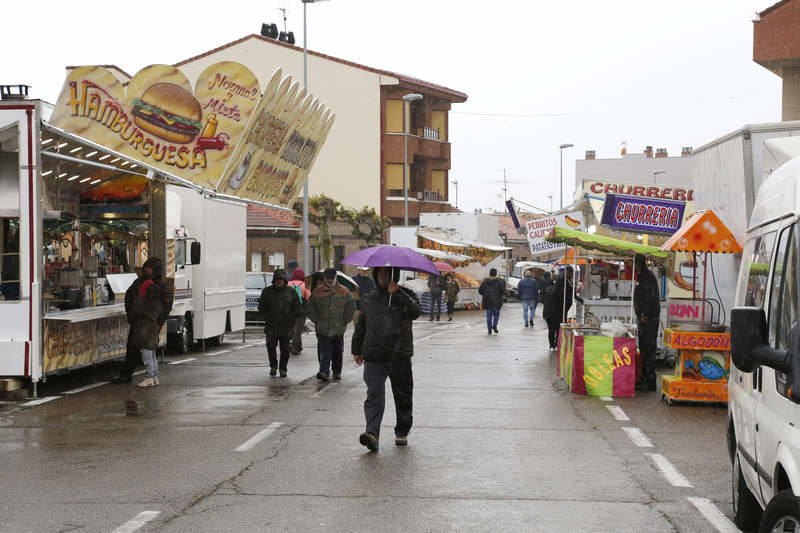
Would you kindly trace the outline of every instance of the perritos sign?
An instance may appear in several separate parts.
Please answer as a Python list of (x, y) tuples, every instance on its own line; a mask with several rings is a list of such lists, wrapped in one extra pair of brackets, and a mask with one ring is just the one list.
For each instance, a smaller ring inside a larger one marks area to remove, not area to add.
[(526, 224), (527, 235), (532, 256), (537, 256), (546, 253), (554, 252), (567, 249), (567, 245), (560, 243), (552, 243), (545, 240), (554, 227), (558, 226), (573, 229), (583, 230), (584, 226), (584, 219), (581, 211), (577, 211), (564, 214), (552, 215), (537, 219), (528, 221)]

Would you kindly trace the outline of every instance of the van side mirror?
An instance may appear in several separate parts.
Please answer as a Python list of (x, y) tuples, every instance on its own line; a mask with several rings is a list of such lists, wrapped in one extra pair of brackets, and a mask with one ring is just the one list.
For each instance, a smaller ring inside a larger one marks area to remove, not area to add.
[(791, 357), (789, 351), (776, 350), (769, 345), (767, 335), (768, 331), (765, 311), (758, 307), (736, 307), (731, 310), (731, 358), (736, 367), (744, 372), (752, 372), (761, 365), (767, 366), (785, 373), (791, 372)]
[(192, 265), (199, 265), (201, 262), (201, 243), (196, 241), (192, 241), (190, 247), (190, 259)]

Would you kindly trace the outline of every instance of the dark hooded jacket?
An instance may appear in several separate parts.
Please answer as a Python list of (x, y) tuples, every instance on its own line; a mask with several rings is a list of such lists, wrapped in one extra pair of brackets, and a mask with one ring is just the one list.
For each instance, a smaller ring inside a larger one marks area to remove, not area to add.
[(295, 322), (301, 311), (300, 300), (295, 290), (289, 286), (277, 287), (275, 282), (279, 279), (286, 281), (286, 272), (282, 269), (278, 269), (274, 272), (272, 284), (262, 290), (259, 300), (259, 310), (265, 321), (264, 332), (269, 336), (284, 336), (292, 334)]
[(478, 291), (481, 296), (482, 294), (482, 305), (483, 309), (498, 309), (502, 307), (506, 289), (504, 280), (494, 276), (483, 279)]
[[(366, 362), (387, 362), (407, 359), (413, 356), (413, 335), (412, 331), (413, 321), (421, 314), (418, 300), (413, 292), (402, 287), (391, 296), (387, 289), (378, 286), (361, 298), (361, 310), (352, 339), (351, 354), (362, 356)], [(377, 276), (373, 270), (373, 277)]]
[(172, 306), (172, 290), (162, 277), (162, 264), (158, 258), (153, 257), (147, 260), (142, 267), (150, 267), (154, 273), (152, 279), (138, 278), (126, 292), (125, 302), (128, 315), (128, 321), (132, 330), (131, 343), (135, 348), (155, 350), (158, 346), (160, 331), (168, 316)]
[(637, 320), (641, 320), (642, 316), (646, 316), (649, 319), (658, 319), (660, 316), (660, 299), (658, 283), (653, 273), (648, 268), (642, 268), (641, 272), (636, 280), (636, 286), (634, 292), (634, 309), (636, 314)]
[(566, 320), (566, 315), (573, 303), (572, 298), (573, 289), (571, 281), (566, 282), (566, 306), (564, 306), (565, 288), (565, 281), (563, 275), (558, 278), (556, 282), (545, 289), (544, 296), (543, 318), (548, 319), (557, 319), (563, 322)]

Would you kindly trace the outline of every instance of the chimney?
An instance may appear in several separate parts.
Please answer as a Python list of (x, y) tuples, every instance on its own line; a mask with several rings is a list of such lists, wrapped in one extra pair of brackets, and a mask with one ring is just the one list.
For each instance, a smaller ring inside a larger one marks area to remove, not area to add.
[(693, 147), (682, 147), (681, 152), (681, 156), (684, 157), (691, 156), (693, 151)]
[(0, 85), (0, 100), (25, 100), (28, 96), (30, 85), (19, 84), (17, 85)]
[(658, 158), (664, 158), (668, 157), (667, 149), (665, 148), (657, 148), (655, 157)]
[(653, 156), (653, 147), (648, 145), (648, 146), (645, 147), (644, 153), (647, 158), (652, 158)]
[(595, 160), (595, 151), (593, 150), (586, 150), (585, 153), (585, 160)]

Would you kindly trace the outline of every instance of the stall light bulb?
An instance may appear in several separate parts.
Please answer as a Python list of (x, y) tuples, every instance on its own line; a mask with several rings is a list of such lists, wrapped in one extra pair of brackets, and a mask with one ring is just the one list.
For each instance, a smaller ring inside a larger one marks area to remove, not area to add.
[(637, 239), (641, 241), (642, 239), (643, 241), (643, 236), (640, 234), (638, 234), (637, 237)]
[(52, 173), (53, 173), (53, 170), (49, 170), (44, 172), (43, 171), (42, 176), (47, 176)]
[(67, 173), (65, 172), (58, 174), (58, 178), (61, 178), (67, 175)]
[(121, 166), (126, 166), (130, 163), (127, 161), (123, 161), (121, 164)]
[(88, 158), (93, 156), (98, 152), (95, 150), (85, 155), (84, 157)]
[(43, 140), (41, 143), (43, 146), (53, 141), (55, 139), (51, 138), (50, 138)]
[(135, 168), (138, 166), (135, 164), (131, 164), (131, 168)]
[(110, 154), (106, 154), (102, 156), (98, 159), (101, 161), (102, 161), (108, 158), (109, 156), (110, 158)]
[(59, 148), (59, 149), (67, 145), (69, 143), (65, 142), (64, 142), (59, 144), (58, 143), (57, 148)]
[(81, 183), (85, 183), (85, 182), (90, 180), (93, 178), (89, 177), (87, 177), (82, 179), (78, 182)]
[(91, 180), (90, 185), (93, 185), (100, 182), (102, 180), (100, 179), (96, 179), (92, 181)]
[(74, 175), (67, 179), (69, 180), (66, 181), (73, 181), (79, 177), (81, 176), (77, 175)]
[(83, 147), (77, 147), (70, 150), (70, 153), (75, 153), (83, 149), (81, 148)]
[(120, 159), (121, 158), (117, 157), (115, 158), (109, 162), (113, 164), (114, 163)]

